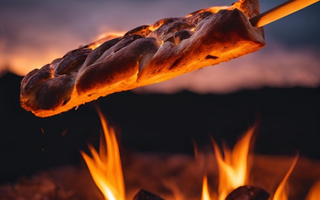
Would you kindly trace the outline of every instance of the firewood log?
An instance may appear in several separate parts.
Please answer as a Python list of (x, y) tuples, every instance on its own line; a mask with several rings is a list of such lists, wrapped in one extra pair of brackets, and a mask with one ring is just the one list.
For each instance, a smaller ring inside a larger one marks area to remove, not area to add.
[(248, 186), (241, 186), (230, 193), (226, 198), (226, 200), (268, 200), (269, 196), (270, 196), (268, 192), (267, 192), (263, 189), (258, 187)]
[(150, 192), (143, 189), (142, 189), (134, 196), (133, 200), (165, 200), (160, 197)]

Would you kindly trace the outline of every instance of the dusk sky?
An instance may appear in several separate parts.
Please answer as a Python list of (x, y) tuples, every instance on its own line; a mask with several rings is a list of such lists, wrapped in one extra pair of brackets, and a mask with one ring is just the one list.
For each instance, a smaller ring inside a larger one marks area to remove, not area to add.
[[(20, 0), (16, 1), (10, 1), (0, 0), (0, 16), (1, 20), (0, 27), (0, 69), (23, 75), (35, 68), (39, 68), (80, 45), (87, 44), (95, 40), (99, 35), (109, 32), (125, 32), (142, 24), (152, 24), (161, 18), (182, 16), (199, 9), (213, 6), (230, 5), (234, 1), (211, 0), (187, 1), (179, 0), (174, 1), (164, 0), (156, 0), (148, 1), (144, 0), (134, 1), (125, 0), (111, 1), (96, 0), (92, 1), (79, 0), (61, 1)], [(310, 87), (316, 87), (320, 85), (320, 29), (319, 22), (315, 19), (320, 19), (320, 4), (318, 3), (278, 21), (266, 26), (265, 30), (267, 46), (258, 52), (217, 66), (203, 69), (180, 77), (166, 83), (140, 89), (140, 91), (163, 91), (171, 93), (185, 88), (192, 91), (222, 93), (248, 88), (259, 88), (264, 86), (287, 87), (301, 86)], [(261, 1), (261, 11), (265, 11), (283, 2), (275, 0)]]

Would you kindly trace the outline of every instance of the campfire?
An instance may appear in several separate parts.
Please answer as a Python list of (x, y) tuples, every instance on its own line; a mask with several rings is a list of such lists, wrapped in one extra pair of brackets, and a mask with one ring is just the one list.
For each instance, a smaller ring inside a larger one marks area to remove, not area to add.
[[(133, 198), (133, 200), (142, 200), (146, 199), (155, 200), (160, 200), (164, 196), (169, 200), (199, 199), (204, 200), (235, 200), (239, 199), (248, 200), (289, 200), (288, 181), (299, 159), (299, 154), (292, 159), (291, 164), (286, 170), (287, 172), (281, 176), (282, 180), (275, 187), (269, 183), (260, 180), (259, 186), (255, 186), (254, 182), (250, 176), (251, 168), (255, 162), (255, 156), (250, 154), (250, 149), (253, 145), (253, 138), (257, 128), (254, 126), (248, 130), (245, 134), (236, 144), (232, 150), (226, 146), (221, 150), (217, 143), (212, 139), (212, 143), (214, 148), (214, 156), (207, 156), (201, 161), (205, 163), (208, 158), (213, 159), (215, 158), (217, 166), (215, 168), (219, 170), (218, 177), (218, 181), (213, 181), (215, 188), (208, 184), (208, 178), (216, 179), (216, 176), (211, 177), (205, 170), (202, 183), (202, 193), (197, 197), (191, 197), (184, 194), (179, 188), (179, 186), (173, 186), (171, 195), (163, 194), (154, 194), (142, 189)], [(82, 151), (81, 153), (86, 163), (94, 181), (106, 200), (124, 200), (133, 194), (126, 194), (125, 185), (123, 176), (121, 160), (118, 146), (114, 130), (108, 126), (107, 122), (100, 110), (98, 110), (102, 125), (104, 134), (100, 140), (100, 147), (98, 152), (91, 144), (89, 147), (92, 158)], [(305, 200), (315, 200), (320, 198), (320, 180), (310, 190)], [(196, 153), (195, 161), (199, 164), (201, 156)], [(187, 185), (195, 183), (190, 180), (190, 183), (184, 183)], [(202, 171), (197, 171), (200, 177)], [(275, 180), (280, 177), (271, 177)], [(266, 177), (262, 173), (261, 178)], [(198, 186), (194, 185), (195, 191)], [(163, 180), (169, 185), (167, 180)], [(249, 159), (251, 164), (248, 165)]]
[(83, 148), (81, 152), (87, 167), (68, 166), (40, 172), (29, 178), (22, 178), (12, 185), (6, 185), (0, 186), (1, 199), (28, 199), (39, 200), (44, 199), (73, 200), (100, 200), (104, 199), (113, 200), (140, 200), (144, 199), (191, 200), (231, 200), (236, 199), (265, 200), (314, 200), (319, 199), (320, 183), (320, 163), (297, 155), (291, 157), (285, 156), (258, 155), (253, 152), (255, 138), (259, 137), (257, 124), (250, 128), (236, 143), (232, 149), (215, 141), (212, 137), (210, 148), (202, 149), (195, 144), (194, 156), (186, 155), (165, 155), (150, 153), (146, 154), (132, 152), (118, 146), (117, 139), (117, 132), (109, 125), (101, 111), (97, 110), (101, 120), (103, 132), (98, 145), (88, 144), (89, 152)]

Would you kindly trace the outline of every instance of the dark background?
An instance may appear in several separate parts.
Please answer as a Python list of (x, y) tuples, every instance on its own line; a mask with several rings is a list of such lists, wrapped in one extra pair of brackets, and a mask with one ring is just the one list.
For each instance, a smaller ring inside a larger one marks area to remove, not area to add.
[[(320, 159), (319, 135), (320, 131), (320, 88), (313, 89), (303, 88), (282, 89), (270, 88), (264, 88), (257, 90), (248, 90), (222, 95), (211, 94), (201, 95), (185, 91), (172, 95), (155, 94), (141, 95), (129, 91), (113, 94), (95, 101), (106, 115), (110, 123), (114, 126), (121, 141), (121, 146), (128, 151), (134, 151), (160, 153), (174, 153), (193, 154), (193, 139), (200, 148), (209, 144), (209, 134), (220, 144), (224, 140), (228, 145), (233, 145), (239, 136), (260, 118), (260, 126), (254, 149), (255, 153), (279, 155), (294, 155), (298, 149), (301, 155), (314, 159)], [(21, 108), (19, 102), (19, 90), (21, 77), (8, 73), (0, 79), (0, 109), (1, 113), (0, 148), (0, 175), (2, 183), (13, 180), (24, 175), (30, 175), (40, 170), (68, 164), (80, 165), (81, 159), (78, 149), (85, 149), (88, 142), (97, 144), (101, 128), (99, 119), (93, 103), (89, 103), (63, 114), (47, 118), (39, 118)]]

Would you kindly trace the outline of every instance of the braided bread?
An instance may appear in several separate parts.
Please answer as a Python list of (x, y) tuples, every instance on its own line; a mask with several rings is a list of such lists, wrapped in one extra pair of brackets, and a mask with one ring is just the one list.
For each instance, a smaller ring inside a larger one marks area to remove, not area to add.
[(20, 101), (23, 108), (34, 113), (37, 117), (47, 117), (67, 111), (77, 106), (109, 94), (167, 80), (182, 74), (198, 69), (230, 60), (258, 50), (265, 45), (262, 29), (253, 27), (247, 19), (259, 14), (259, 0), (240, 0), (231, 6), (225, 7), (212, 7), (194, 12), (184, 17), (162, 19), (151, 26), (147, 25), (141, 26), (129, 31), (121, 37), (114, 38), (103, 42), (99, 41), (78, 48), (67, 53), (61, 58), (55, 60), (39, 69), (29, 72), (23, 79), (21, 83)]

